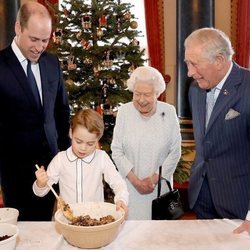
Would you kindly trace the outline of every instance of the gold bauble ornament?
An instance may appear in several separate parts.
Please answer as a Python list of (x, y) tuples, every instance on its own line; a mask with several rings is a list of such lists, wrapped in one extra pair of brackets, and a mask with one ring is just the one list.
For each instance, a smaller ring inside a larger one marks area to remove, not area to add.
[(99, 39), (100, 38), (103, 36), (103, 31), (100, 27), (97, 29), (97, 33), (96, 33)]
[(72, 86), (74, 83), (75, 82), (71, 79), (68, 79), (65, 81), (68, 86)]
[(138, 27), (138, 23), (136, 21), (132, 21), (130, 22), (130, 26), (132, 29), (136, 29)]

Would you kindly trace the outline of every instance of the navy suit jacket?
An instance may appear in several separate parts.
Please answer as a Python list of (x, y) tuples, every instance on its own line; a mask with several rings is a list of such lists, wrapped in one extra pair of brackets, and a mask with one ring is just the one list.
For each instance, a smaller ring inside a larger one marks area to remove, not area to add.
[(39, 62), (42, 90), (43, 107), (42, 108), (37, 105), (25, 73), (21, 65), (10, 46), (0, 52), (0, 172), (2, 192), (5, 206), (16, 207), (19, 211), (19, 220), (50, 220), (52, 214), (54, 203), (54, 197), (50, 193), (41, 199), (35, 196), (32, 190), (32, 185), (35, 180), (35, 164), (44, 165), (45, 169), (56, 153), (60, 150), (65, 150), (70, 146), (69, 131), (69, 108), (67, 95), (64, 85), (59, 61), (56, 57), (46, 52), (41, 55)]
[(220, 92), (210, 118), (207, 129), (205, 129), (206, 103), (206, 91), (199, 88), (195, 82), (190, 86), (189, 95), (189, 99), (192, 116), (196, 149), (196, 156), (191, 170), (191, 174), (189, 184), (189, 200), (190, 208), (193, 208), (197, 199), (205, 174), (207, 177), (212, 197), (216, 210), (222, 217), (229, 218), (236, 218), (245, 219), (247, 212), (250, 208), (250, 71), (241, 67), (234, 63), (232, 70)]
[(69, 107), (61, 72), (59, 62), (56, 57), (48, 53), (43, 53), (39, 59), (39, 63), (42, 85), (43, 109), (39, 109), (36, 105), (34, 97), (30, 89), (26, 75), (22, 67), (10, 46), (0, 52), (0, 134), (1, 150), (8, 151), (7, 145), (14, 151), (28, 152), (36, 147), (36, 143), (39, 143), (38, 139), (45, 132), (46, 138), (52, 155), (54, 155), (60, 150), (64, 150), (71, 144), (68, 136), (69, 130)]

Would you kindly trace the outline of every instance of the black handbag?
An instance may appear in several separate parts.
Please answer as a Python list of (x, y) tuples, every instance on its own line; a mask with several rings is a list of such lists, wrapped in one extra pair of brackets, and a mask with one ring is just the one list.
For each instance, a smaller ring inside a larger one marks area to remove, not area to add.
[[(180, 198), (180, 195), (178, 189), (172, 189), (172, 188), (169, 181), (161, 176), (162, 167), (160, 167), (159, 170), (158, 191), (157, 198), (152, 201), (152, 220), (175, 220), (181, 217), (184, 213), (182, 205)], [(166, 194), (160, 195), (161, 191), (161, 180), (165, 180), (168, 186), (169, 190)]]

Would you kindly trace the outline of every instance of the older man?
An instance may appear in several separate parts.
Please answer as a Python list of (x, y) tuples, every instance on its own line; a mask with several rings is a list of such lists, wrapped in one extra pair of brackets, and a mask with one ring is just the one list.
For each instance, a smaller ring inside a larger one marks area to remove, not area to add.
[(232, 61), (233, 50), (229, 39), (222, 31), (212, 28), (204, 28), (194, 31), (185, 41), (185, 60), (188, 70), (188, 76), (194, 78), (194, 84), (191, 85), (189, 95), (190, 105), (192, 114), (195, 140), (196, 146), (196, 156), (192, 167), (189, 185), (189, 198), (190, 206), (195, 212), (199, 219), (209, 219), (220, 218), (241, 219), (246, 220), (237, 231), (245, 230), (250, 231), (250, 126), (250, 101), (249, 97), (250, 89), (250, 70), (241, 67)]

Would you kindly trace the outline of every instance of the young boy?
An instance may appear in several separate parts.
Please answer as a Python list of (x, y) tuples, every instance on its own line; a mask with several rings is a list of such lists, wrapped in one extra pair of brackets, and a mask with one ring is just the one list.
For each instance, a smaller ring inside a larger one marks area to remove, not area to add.
[(79, 111), (72, 119), (70, 131), (70, 137), (72, 141), (72, 145), (66, 151), (62, 151), (57, 154), (50, 163), (46, 172), (43, 166), (35, 172), (37, 180), (33, 183), (33, 191), (37, 196), (44, 197), (50, 190), (46, 182), (52, 185), (59, 182), (60, 197), (67, 203), (70, 204), (91, 201), (104, 201), (103, 177), (113, 190), (115, 195), (114, 201), (117, 206), (123, 208), (127, 215), (128, 196), (129, 196), (126, 184), (122, 177), (116, 169), (108, 154), (104, 151), (96, 148), (98, 142), (102, 136), (104, 131), (104, 125), (102, 117), (95, 111), (91, 109), (85, 109)]

